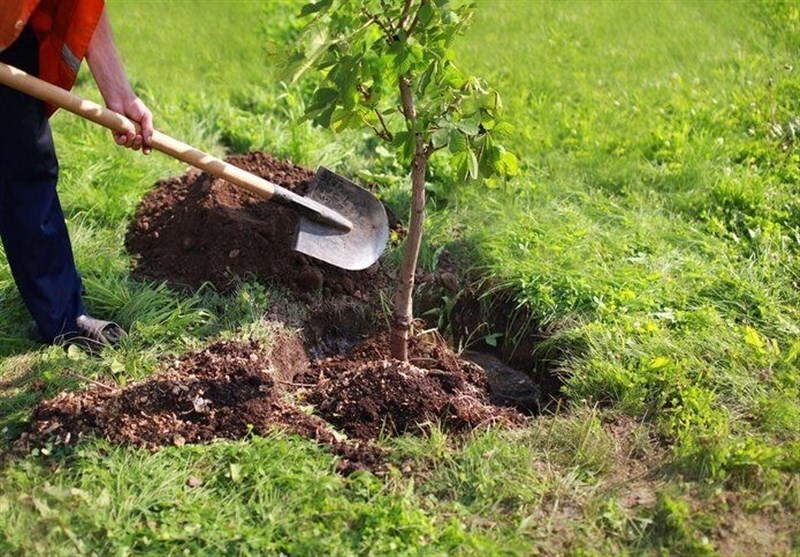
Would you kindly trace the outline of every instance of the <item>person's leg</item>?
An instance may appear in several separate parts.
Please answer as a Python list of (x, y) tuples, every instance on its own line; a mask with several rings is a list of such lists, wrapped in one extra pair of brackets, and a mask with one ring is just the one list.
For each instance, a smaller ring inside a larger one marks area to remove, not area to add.
[[(68, 233), (56, 189), (58, 165), (49, 124), (41, 102), (0, 85), (0, 233), (10, 267), (21, 296), (32, 315), (44, 340), (50, 342), (63, 335), (68, 336), (78, 332), (77, 318), (85, 312), (81, 298), (81, 281), (76, 269)], [(0, 60), (20, 68), (34, 75), (38, 74), (38, 43), (32, 32), (28, 28), (16, 42), (0, 54)]]

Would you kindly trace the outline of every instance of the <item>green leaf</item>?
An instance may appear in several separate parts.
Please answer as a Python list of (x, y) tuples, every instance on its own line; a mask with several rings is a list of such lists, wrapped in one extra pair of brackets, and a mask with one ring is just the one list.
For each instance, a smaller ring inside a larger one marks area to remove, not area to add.
[(479, 127), (480, 123), (478, 119), (472, 118), (455, 122), (454, 126), (467, 135), (477, 135), (480, 129)]
[(427, 24), (431, 19), (434, 14), (433, 8), (429, 2), (423, 2), (418, 11), (419, 19), (422, 24)]
[(498, 342), (498, 338), (504, 336), (500, 333), (492, 333), (494, 334), (487, 335), (484, 339), (487, 345), (494, 347), (497, 347)]
[(354, 112), (348, 112), (336, 120), (332, 127), (335, 132), (340, 132), (350, 126), (353, 121), (357, 121), (359, 120), (354, 118), (355, 114)]
[(467, 158), (469, 175), (472, 179), (477, 179), (479, 174), (479, 166), (477, 157), (475, 153), (471, 148), (467, 147), (467, 152), (468, 160)]
[(664, 368), (671, 364), (671, 360), (668, 358), (663, 356), (659, 356), (650, 361), (648, 365), (648, 369), (652, 370), (656, 370)]
[(332, 104), (325, 109), (314, 119), (314, 123), (320, 126), (325, 128), (329, 128), (331, 123), (331, 118), (335, 108)]
[(343, 108), (336, 108), (332, 114), (331, 119), (331, 124), (334, 124), (348, 118), (352, 115), (353, 111)]
[(94, 504), (101, 508), (108, 507), (111, 503), (111, 495), (109, 491), (104, 488), (100, 493), (94, 500)]
[(116, 375), (124, 373), (126, 369), (124, 364), (115, 358), (110, 362), (109, 367), (111, 372)]
[(791, 346), (785, 359), (788, 363), (792, 364), (796, 362), (800, 357), (800, 340), (796, 340)]
[(479, 103), (481, 108), (486, 110), (492, 112), (497, 108), (497, 103), (499, 99), (499, 95), (495, 91), (491, 91), (480, 95)]
[(481, 107), (480, 99), (476, 96), (472, 95), (467, 97), (462, 100), (459, 111), (464, 115), (471, 115), (479, 111)]
[(744, 336), (746, 344), (754, 348), (759, 352), (763, 351), (766, 343), (763, 337), (759, 334), (757, 330), (750, 326), (745, 326), (745, 334)]
[(500, 95), (497, 91), (493, 91), (495, 104), (494, 109), (494, 114), (497, 115), (502, 114), (504, 106)]
[(409, 139), (413, 137), (412, 133), (408, 131), (401, 131), (394, 135), (393, 145), (396, 147), (400, 147), (409, 141)]
[(450, 130), (448, 144), (448, 148), (451, 153), (461, 153), (465, 152), (468, 148), (467, 141), (466, 137), (460, 132), (454, 128)]
[(493, 128), (492, 133), (497, 137), (501, 138), (510, 137), (514, 132), (514, 126), (510, 123), (505, 121), (501, 121)]
[(421, 77), (419, 83), (418, 92), (420, 96), (424, 95), (427, 88), (430, 83), (432, 77), (438, 65), (438, 62), (434, 60), (428, 67)]
[(87, 359), (86, 353), (76, 344), (70, 344), (67, 349), (67, 358), (72, 361), (79, 361)]
[(233, 482), (238, 483), (241, 479), (241, 465), (233, 463), (230, 463), (229, 467), (230, 477)]
[(332, 88), (319, 88), (314, 94), (306, 112), (311, 112), (325, 108), (335, 101), (339, 96), (339, 90)]
[(303, 17), (320, 11), (328, 8), (332, 4), (332, 0), (319, 0), (316, 2), (311, 2), (305, 5), (301, 8), (300, 17)]
[(498, 164), (503, 148), (495, 145), (494, 146), (489, 137), (487, 137), (486, 146), (481, 152), (481, 156), (479, 160), (480, 166), (480, 175), (484, 178), (488, 178), (499, 172), (498, 169)]
[(468, 165), (468, 157), (466, 151), (462, 151), (452, 155), (452, 161), (457, 169), (457, 175), (460, 177), (467, 177), (469, 172)]
[(498, 172), (508, 176), (516, 176), (519, 172), (519, 162), (516, 156), (512, 152), (503, 151), (501, 154), (495, 167)]
[(451, 128), (440, 128), (432, 134), (431, 138), (434, 148), (438, 148), (448, 144)]
[(444, 10), (442, 14), (442, 20), (445, 24), (452, 25), (456, 25), (460, 22), (460, 18), (456, 12), (452, 10)]

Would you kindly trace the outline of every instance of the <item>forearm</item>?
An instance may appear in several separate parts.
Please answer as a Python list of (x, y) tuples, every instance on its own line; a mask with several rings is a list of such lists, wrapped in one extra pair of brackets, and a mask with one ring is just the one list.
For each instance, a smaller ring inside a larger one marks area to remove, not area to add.
[(114, 42), (112, 31), (106, 10), (104, 10), (88, 49), (87, 60), (89, 67), (106, 104), (116, 110), (136, 97), (128, 81)]
[(140, 130), (135, 133), (113, 133), (117, 143), (137, 150), (141, 148), (146, 155), (150, 152), (153, 131), (152, 114), (145, 104), (136, 96), (129, 83), (116, 48), (111, 27), (106, 10), (104, 9), (87, 51), (87, 59), (89, 67), (106, 104), (111, 110), (124, 115), (140, 125)]

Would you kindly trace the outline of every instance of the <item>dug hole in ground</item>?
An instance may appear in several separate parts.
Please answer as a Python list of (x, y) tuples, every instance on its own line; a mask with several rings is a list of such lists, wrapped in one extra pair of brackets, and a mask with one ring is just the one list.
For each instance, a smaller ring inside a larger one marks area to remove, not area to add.
[[(388, 467), (385, 451), (374, 442), (380, 437), (422, 432), (433, 422), (452, 432), (465, 432), (482, 427), (513, 427), (524, 423), (558, 387), (553, 381), (533, 381), (532, 347), (517, 349), (505, 359), (520, 364), (527, 373), (513, 369), (491, 354), (473, 352), (467, 357), (458, 356), (437, 332), (429, 332), (412, 338), (408, 364), (390, 359), (385, 321), (380, 318), (380, 295), (389, 291), (392, 282), (379, 262), (362, 272), (345, 271), (290, 250), (290, 243), (299, 216), (283, 206), (255, 198), (214, 177), (195, 171), (158, 183), (142, 202), (126, 236), (126, 246), (133, 257), (135, 278), (164, 281), (177, 289), (195, 289), (208, 282), (224, 293), (232, 290), (240, 279), (254, 279), (289, 292), (288, 301), (274, 306), (265, 317), (273, 333), (268, 343), (257, 340), (219, 341), (167, 364), (145, 380), (124, 386), (97, 384), (85, 391), (64, 393), (38, 404), (29, 427), (15, 445), (24, 453), (36, 447), (70, 445), (87, 434), (156, 451), (161, 446), (206, 442), (219, 438), (237, 439), (278, 428), (313, 439), (339, 456), (338, 467), (344, 473), (364, 468), (380, 474)], [(300, 194), (306, 193), (313, 171), (257, 152), (228, 158), (231, 163)], [(462, 341), (481, 320), (475, 294), (463, 296), (462, 303), (452, 314)], [(422, 278), (422, 290), (436, 301), (436, 289), (453, 289), (451, 269)], [(500, 302), (492, 326), (509, 326), (507, 308)]]

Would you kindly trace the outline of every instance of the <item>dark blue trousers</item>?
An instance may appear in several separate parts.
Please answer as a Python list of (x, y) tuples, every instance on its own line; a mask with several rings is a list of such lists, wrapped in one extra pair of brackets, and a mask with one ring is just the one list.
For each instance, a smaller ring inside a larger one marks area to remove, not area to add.
[[(76, 269), (65, 221), (56, 190), (58, 175), (58, 164), (49, 123), (42, 102), (0, 85), (0, 235), (16, 285), (44, 340), (50, 342), (60, 335), (68, 336), (76, 331), (76, 318), (84, 312), (81, 296), (81, 280)], [(38, 75), (38, 42), (33, 32), (27, 29), (8, 49), (0, 53), (0, 60), (34, 75)]]

